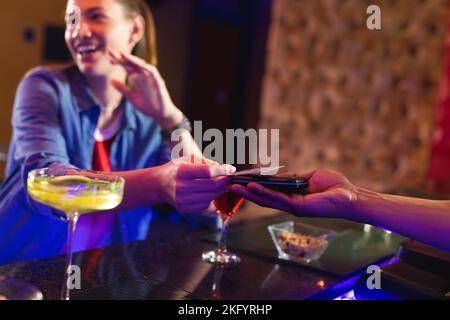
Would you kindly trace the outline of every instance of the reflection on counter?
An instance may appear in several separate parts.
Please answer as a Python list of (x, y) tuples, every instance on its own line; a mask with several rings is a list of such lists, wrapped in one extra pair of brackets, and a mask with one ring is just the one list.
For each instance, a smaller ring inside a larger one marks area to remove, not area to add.
[(224, 270), (224, 266), (217, 265), (214, 269), (214, 279), (212, 287), (212, 291), (210, 297), (211, 300), (221, 300), (222, 298), (220, 290), (220, 286), (221, 280)]

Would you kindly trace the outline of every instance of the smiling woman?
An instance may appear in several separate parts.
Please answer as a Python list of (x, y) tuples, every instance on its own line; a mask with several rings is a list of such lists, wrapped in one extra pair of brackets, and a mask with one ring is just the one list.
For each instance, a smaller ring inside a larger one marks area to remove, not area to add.
[[(107, 245), (112, 243), (138, 240), (146, 238), (151, 216), (150, 204), (169, 203), (180, 212), (195, 213), (212, 207), (211, 202), (225, 191), (229, 180), (217, 176), (229, 174), (234, 168), (226, 165), (221, 166), (204, 158), (187, 130), (180, 139), (187, 156), (179, 161), (168, 161), (173, 142), (163, 140), (161, 130), (171, 131), (187, 119), (172, 101), (163, 80), (156, 67), (156, 53), (153, 20), (144, 0), (69, 0), (67, 4), (65, 37), (75, 65), (59, 68), (37, 68), (28, 73), (21, 82), (17, 90), (13, 113), (13, 135), (8, 156), (7, 177), (0, 190), (0, 264), (49, 256), (65, 252), (66, 223), (59, 212), (36, 202), (27, 195), (25, 187), (28, 174), (31, 170), (57, 164), (72, 168), (108, 171), (125, 179), (124, 200), (118, 209), (97, 216), (87, 215), (80, 219), (74, 247), (76, 251)], [(194, 179), (205, 179), (200, 184)]]
[(148, 9), (142, 2), (125, 0), (101, 1), (94, 5), (93, 1), (84, 1), (70, 0), (67, 5), (66, 16), (66, 26), (65, 40), (74, 60), (82, 72), (89, 72), (89, 66), (95, 67), (90, 71), (97, 75), (109, 73), (111, 66), (108, 55), (108, 49), (127, 53), (134, 53), (151, 64), (156, 65), (156, 54), (155, 35), (152, 16)]

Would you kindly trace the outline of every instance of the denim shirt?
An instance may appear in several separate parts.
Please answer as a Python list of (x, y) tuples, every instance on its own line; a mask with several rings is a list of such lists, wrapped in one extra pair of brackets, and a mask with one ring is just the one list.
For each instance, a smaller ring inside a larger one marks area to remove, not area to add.
[[(75, 66), (59, 68), (37, 68), (29, 72), (22, 80), (16, 92), (12, 119), (13, 133), (6, 170), (6, 178), (0, 189), (0, 264), (4, 264), (56, 255), (64, 252), (67, 230), (67, 222), (51, 208), (35, 201), (28, 196), (26, 189), (27, 173), (33, 169), (46, 167), (53, 163), (61, 163), (84, 169), (91, 169), (94, 146), (94, 133), (100, 113), (100, 108), (88, 87), (85, 79)], [(122, 126), (111, 147), (110, 160), (112, 171), (123, 171), (144, 168), (162, 164), (168, 160), (168, 148), (160, 134), (160, 128), (154, 120), (140, 112), (127, 100), (121, 100), (124, 109)], [(110, 239), (100, 245), (146, 239), (151, 219), (151, 207), (128, 210), (118, 213), (116, 227)]]

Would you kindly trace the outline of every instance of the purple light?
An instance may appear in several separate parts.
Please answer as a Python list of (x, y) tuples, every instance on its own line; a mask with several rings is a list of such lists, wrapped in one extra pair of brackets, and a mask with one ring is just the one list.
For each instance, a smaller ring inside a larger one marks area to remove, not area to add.
[[(329, 292), (338, 291), (339, 288), (351, 287), (352, 289), (340, 295), (333, 299), (334, 300), (357, 300), (354, 294), (354, 292), (353, 287), (356, 282), (362, 275), (363, 274), (359, 274), (333, 287), (328, 290)], [(398, 262), (399, 261), (397, 257), (394, 257), (390, 259), (379, 264), (377, 265), (381, 268), (387, 265)]]
[(354, 294), (354, 291), (352, 290), (332, 300), (356, 300), (356, 298)]

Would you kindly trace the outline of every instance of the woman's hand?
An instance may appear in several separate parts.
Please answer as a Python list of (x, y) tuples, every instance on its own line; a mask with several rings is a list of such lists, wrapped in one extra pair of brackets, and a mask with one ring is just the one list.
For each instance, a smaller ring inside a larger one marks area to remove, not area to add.
[(288, 212), (298, 216), (326, 217), (345, 218), (351, 218), (354, 211), (353, 205), (356, 198), (355, 188), (348, 180), (345, 176), (335, 171), (327, 170), (316, 170), (309, 173), (297, 176), (305, 179), (309, 182), (308, 194), (304, 196), (300, 195), (288, 195), (267, 189), (256, 183), (251, 183), (244, 187), (240, 185), (232, 185), (230, 190), (253, 202), (265, 207), (273, 208)]
[(181, 213), (194, 213), (213, 209), (212, 201), (228, 190), (230, 179), (225, 176), (232, 173), (236, 170), (233, 166), (227, 165), (220, 165), (210, 160), (191, 156), (172, 161), (162, 166), (158, 173), (160, 184), (160, 197), (166, 202), (170, 204)]
[(170, 128), (181, 122), (183, 118), (183, 114), (174, 104), (171, 99), (167, 89), (165, 83), (157, 69), (157, 68), (147, 63), (143, 60), (136, 56), (123, 53), (118, 53), (110, 51), (111, 63), (120, 65), (126, 70), (128, 77), (128, 83), (126, 84), (116, 80), (112, 80), (112, 85), (119, 91), (140, 111), (146, 115), (154, 118), (160, 126), (164, 129)]

